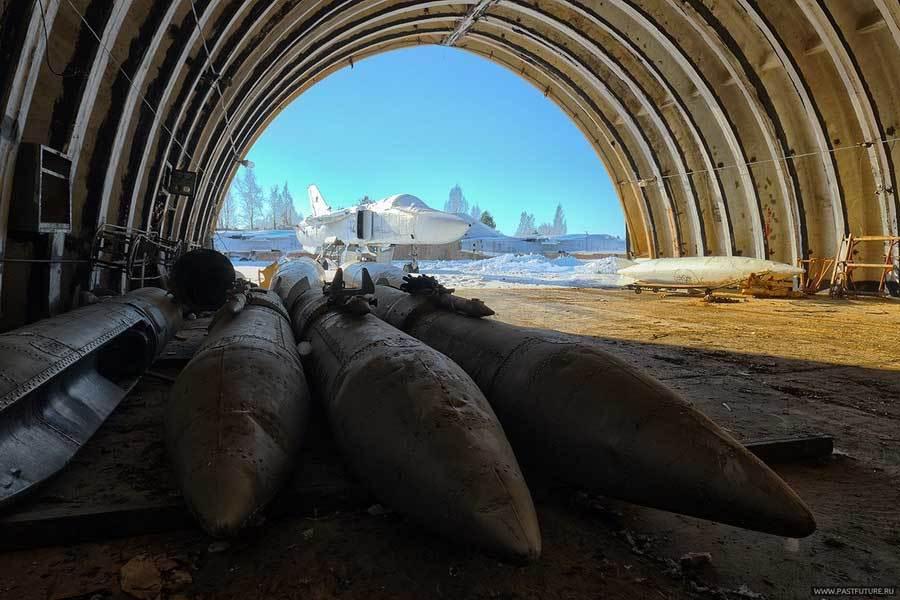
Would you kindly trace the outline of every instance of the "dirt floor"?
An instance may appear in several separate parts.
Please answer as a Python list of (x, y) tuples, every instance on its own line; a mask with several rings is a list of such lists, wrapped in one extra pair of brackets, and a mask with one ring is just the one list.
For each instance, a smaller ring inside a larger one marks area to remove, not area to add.
[[(471, 291), (495, 309), (500, 320), (594, 337), (597, 343), (673, 386), (741, 440), (818, 433), (833, 435), (837, 451), (830, 458), (776, 467), (812, 508), (820, 529), (806, 540), (790, 540), (622, 503), (578, 490), (550, 487), (530, 479), (543, 533), (543, 557), (533, 565), (512, 565), (432, 535), (382, 508), (344, 470), (319, 418), (301, 459), (302, 466), (269, 518), (252, 536), (226, 545), (207, 538), (187, 518), (170, 479), (161, 440), (161, 417), (170, 378), (178, 372), (177, 362), (160, 363), (107, 422), (67, 471), (16, 515), (0, 515), (0, 544), (6, 548), (33, 544), (26, 521), (39, 514), (49, 525), (39, 532), (48, 539), (103, 538), (99, 541), (7, 551), (0, 555), (0, 598), (104, 599), (129, 597), (121, 589), (144, 581), (147, 598), (553, 598), (814, 598), (811, 586), (897, 585), (900, 581), (900, 383), (900, 302), (871, 300), (753, 300), (708, 305), (694, 298), (566, 288)], [(64, 528), (56, 517), (100, 505), (104, 510)], [(678, 560), (688, 552), (709, 552), (711, 563), (683, 569)], [(200, 322), (182, 337), (203, 336)]]

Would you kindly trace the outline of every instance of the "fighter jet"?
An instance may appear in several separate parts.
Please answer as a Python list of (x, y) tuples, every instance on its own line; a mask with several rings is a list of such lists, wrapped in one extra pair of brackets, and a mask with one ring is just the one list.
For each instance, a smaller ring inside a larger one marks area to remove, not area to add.
[(372, 203), (333, 211), (326, 202), (316, 185), (312, 185), (307, 188), (312, 214), (297, 225), (296, 230), (298, 239), (305, 249), (316, 249), (321, 260), (327, 262), (328, 256), (342, 264), (355, 253), (358, 260), (389, 261), (392, 254), (391, 247), (398, 245), (413, 246), (413, 267), (415, 267), (415, 247), (419, 245), (435, 245), (451, 243), (462, 238), (471, 225), (456, 215), (432, 209), (416, 196), (405, 194), (394, 195)]

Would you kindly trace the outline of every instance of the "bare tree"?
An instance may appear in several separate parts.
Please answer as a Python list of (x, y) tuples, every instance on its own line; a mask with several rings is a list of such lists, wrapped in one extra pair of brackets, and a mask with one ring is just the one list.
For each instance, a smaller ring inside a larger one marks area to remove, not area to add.
[(302, 219), (302, 214), (298, 213), (294, 206), (294, 199), (288, 187), (288, 183), (286, 181), (283, 185), (281, 193), (282, 211), (282, 223), (284, 227), (288, 228), (292, 227)]
[(468, 203), (463, 193), (461, 188), (457, 183), (450, 191), (448, 199), (444, 206), (445, 213), (446, 212), (467, 214), (469, 212)]
[(533, 235), (536, 231), (534, 215), (523, 211), (520, 215), (520, 221), (515, 234), (518, 237), (525, 237)]
[(552, 225), (553, 235), (565, 235), (567, 232), (567, 225), (563, 209), (560, 203), (558, 204), (555, 212), (553, 224)]
[(255, 174), (252, 169), (246, 168), (243, 171), (243, 177), (239, 174), (235, 179), (234, 185), (242, 206), (247, 224), (251, 230), (255, 229), (257, 224), (263, 213), (265, 202), (265, 193), (258, 183)]
[(218, 229), (223, 230), (230, 230), (235, 228), (237, 224), (237, 208), (235, 199), (230, 188), (226, 194), (218, 213)]
[(279, 222), (283, 216), (282, 209), (283, 211), (281, 193), (279, 186), (273, 185), (270, 189), (269, 195), (266, 199), (267, 207), (267, 217), (271, 217), (272, 228), (277, 229), (281, 223)]
[(552, 223), (543, 223), (537, 227), (537, 233), (546, 236), (556, 236), (565, 235), (567, 232), (567, 225), (563, 209), (560, 203), (558, 204), (555, 211), (554, 218)]

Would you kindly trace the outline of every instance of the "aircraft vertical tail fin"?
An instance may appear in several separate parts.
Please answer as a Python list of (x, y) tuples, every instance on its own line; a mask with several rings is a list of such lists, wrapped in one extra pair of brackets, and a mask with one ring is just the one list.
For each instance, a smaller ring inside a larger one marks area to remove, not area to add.
[(310, 185), (308, 189), (308, 195), (313, 216), (321, 216), (330, 213), (331, 209), (325, 201), (316, 185)]

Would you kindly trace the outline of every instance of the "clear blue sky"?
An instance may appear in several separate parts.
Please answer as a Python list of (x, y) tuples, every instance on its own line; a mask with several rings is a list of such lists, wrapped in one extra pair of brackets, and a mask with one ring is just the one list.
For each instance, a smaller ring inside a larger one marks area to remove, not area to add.
[(570, 233), (587, 231), (625, 236), (622, 211), (605, 169), (586, 139), (565, 113), (528, 82), (500, 66), (463, 50), (431, 46), (388, 52), (356, 63), (334, 74), (299, 97), (273, 121), (247, 155), (256, 165), (256, 176), (265, 189), (287, 180), (300, 213), (309, 214), (306, 187), (315, 182), (333, 208), (347, 206), (366, 194), (375, 199), (398, 193), (416, 194), (434, 208), (442, 208), (451, 187), (458, 182), (470, 204), (475, 203), (493, 214), (500, 230), (513, 235), (522, 209), (534, 214), (537, 224), (552, 220), (557, 201), (564, 206)]

